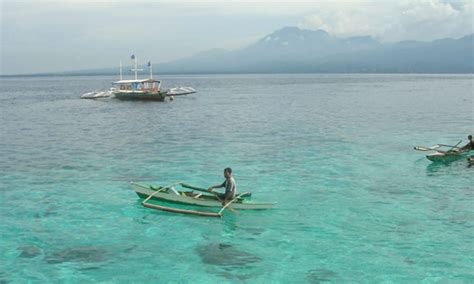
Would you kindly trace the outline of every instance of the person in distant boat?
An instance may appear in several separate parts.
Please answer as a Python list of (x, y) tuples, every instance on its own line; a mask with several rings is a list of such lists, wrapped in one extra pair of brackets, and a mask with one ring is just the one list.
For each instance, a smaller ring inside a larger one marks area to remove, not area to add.
[(232, 175), (232, 169), (228, 167), (224, 169), (224, 173), (225, 181), (221, 184), (215, 185), (208, 188), (209, 193), (214, 191), (212, 190), (216, 188), (220, 188), (224, 187), (225, 189), (225, 193), (221, 194), (222, 193), (216, 193), (218, 198), (221, 200), (223, 205), (225, 205), (225, 204), (233, 199), (236, 193), (237, 187), (236, 188), (236, 183)]
[(468, 143), (464, 146), (460, 148), (460, 151), (467, 151), (474, 150), (474, 141), (472, 139), (472, 135), (469, 135), (468, 138)]

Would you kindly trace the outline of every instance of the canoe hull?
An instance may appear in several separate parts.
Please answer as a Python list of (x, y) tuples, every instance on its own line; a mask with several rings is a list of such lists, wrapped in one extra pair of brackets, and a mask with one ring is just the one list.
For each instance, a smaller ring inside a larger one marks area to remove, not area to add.
[[(169, 191), (167, 192), (160, 192), (153, 195), (151, 199), (181, 204), (198, 206), (207, 207), (211, 207), (222, 208), (222, 203), (214, 198), (195, 198), (193, 197), (175, 194), (175, 193)], [(244, 200), (232, 203), (232, 208), (236, 209), (249, 210), (254, 210), (271, 209), (277, 203), (271, 202), (255, 202)], [(153, 189), (148, 185), (131, 182), (131, 186), (140, 198), (145, 198), (151, 195), (157, 191)]]
[(437, 152), (426, 156), (427, 159), (433, 162), (437, 162), (448, 163), (458, 160), (466, 156), (468, 152), (447, 152), (449, 153), (441, 152)]

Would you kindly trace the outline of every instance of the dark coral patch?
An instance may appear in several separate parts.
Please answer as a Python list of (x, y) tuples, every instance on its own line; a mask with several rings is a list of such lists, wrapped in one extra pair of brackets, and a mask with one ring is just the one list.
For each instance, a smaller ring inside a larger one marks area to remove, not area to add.
[(106, 260), (106, 250), (100, 248), (94, 247), (78, 247), (74, 248), (64, 249), (54, 253), (46, 257), (45, 260), (47, 263), (52, 264), (68, 262), (78, 262), (93, 263), (102, 262)]
[(35, 246), (23, 246), (25, 247), (20, 247), (19, 250), (21, 250), (21, 253), (19, 257), (26, 258), (32, 258), (37, 256), (41, 254), (42, 253), (41, 249)]
[(232, 246), (233, 245), (220, 243), (218, 244), (211, 244), (203, 246), (197, 248), (197, 251), (203, 263), (220, 266), (235, 266), (242, 267), (249, 266), (262, 260), (259, 257), (249, 253), (237, 249)]
[(316, 283), (314, 284), (324, 283), (328, 283), (333, 282), (337, 279), (337, 274), (334, 272), (330, 270), (324, 269), (314, 269), (307, 272), (307, 278), (310, 283)]

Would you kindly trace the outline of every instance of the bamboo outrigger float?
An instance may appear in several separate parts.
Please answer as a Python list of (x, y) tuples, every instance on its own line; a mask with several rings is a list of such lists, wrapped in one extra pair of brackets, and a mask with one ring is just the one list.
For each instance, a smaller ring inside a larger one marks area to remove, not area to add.
[[(138, 196), (145, 199), (142, 203), (143, 206), (148, 208), (177, 213), (188, 214), (211, 217), (222, 217), (224, 209), (228, 208), (232, 210), (237, 209), (252, 210), (271, 209), (277, 202), (254, 202), (247, 199), (252, 195), (248, 192), (240, 193), (232, 200), (227, 203), (223, 206), (221, 200), (217, 197), (215, 193), (209, 193), (206, 189), (180, 182), (177, 182), (163, 187), (131, 182), (131, 187), (134, 189)], [(151, 199), (162, 201), (170, 203), (216, 208), (221, 208), (218, 212), (191, 210), (165, 206), (153, 204), (148, 202)], [(181, 186), (184, 190), (176, 190), (174, 186)], [(198, 190), (199, 193), (193, 192)]]

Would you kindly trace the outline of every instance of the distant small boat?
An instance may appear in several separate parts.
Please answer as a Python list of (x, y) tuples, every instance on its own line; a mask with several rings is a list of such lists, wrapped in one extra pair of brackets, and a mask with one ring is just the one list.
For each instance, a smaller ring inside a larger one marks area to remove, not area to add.
[[(214, 217), (222, 217), (222, 212), (227, 206), (231, 205), (233, 209), (253, 210), (270, 209), (277, 203), (274, 202), (254, 202), (246, 199), (245, 197), (252, 195), (247, 192), (237, 195), (228, 205), (223, 207), (221, 201), (213, 194), (209, 193), (206, 189), (179, 182), (164, 187), (132, 182), (130, 184), (139, 197), (146, 198), (142, 205), (149, 208), (177, 213), (189, 214)], [(190, 210), (147, 203), (148, 199), (154, 199), (170, 203), (206, 207), (222, 208), (219, 212), (215, 212)], [(176, 190), (173, 186), (181, 186), (184, 190)], [(199, 191), (199, 193), (193, 192), (195, 191)]]
[(427, 155), (426, 156), (427, 159), (433, 162), (437, 162), (448, 163), (458, 160), (466, 156), (469, 150), (463, 150), (459, 147), (456, 147), (463, 141), (460, 141), (455, 145), (438, 144), (430, 147), (421, 146), (417, 146), (413, 149), (420, 151), (435, 151), (435, 153)]

